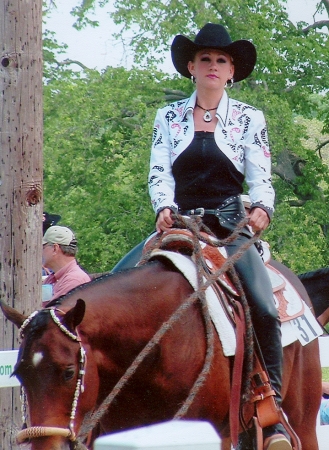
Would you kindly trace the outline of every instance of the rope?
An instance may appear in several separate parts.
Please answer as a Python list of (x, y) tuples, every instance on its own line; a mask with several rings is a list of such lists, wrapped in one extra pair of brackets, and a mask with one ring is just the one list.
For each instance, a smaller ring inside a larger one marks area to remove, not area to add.
[[(221, 240), (215, 238), (213, 234), (202, 222), (201, 217), (191, 218), (186, 218), (178, 214), (174, 214), (175, 224), (176, 227), (186, 228), (192, 232), (192, 237), (194, 246), (193, 253), (196, 263), (197, 268), (198, 290), (193, 293), (189, 297), (172, 315), (168, 321), (164, 322), (160, 328), (136, 358), (101, 404), (96, 412), (89, 415), (84, 420), (78, 435), (78, 439), (84, 440), (88, 434), (95, 426), (106, 412), (115, 398), (153, 348), (158, 344), (167, 331), (171, 329), (174, 323), (179, 320), (186, 311), (198, 300), (201, 302), (202, 310), (206, 331), (207, 349), (203, 368), (192, 387), (188, 397), (180, 409), (175, 415), (176, 419), (185, 415), (206, 378), (210, 370), (214, 352), (214, 336), (212, 324), (206, 301), (206, 297), (205, 293), (208, 288), (217, 281), (218, 277), (225, 272), (229, 272), (233, 278), (237, 288), (241, 296), (242, 303), (247, 316), (247, 329), (249, 333), (247, 337), (247, 341), (252, 342), (252, 331), (250, 314), (248, 304), (240, 282), (234, 268), (235, 262), (242, 256), (244, 252), (256, 242), (259, 238), (261, 232), (258, 232), (233, 255), (225, 261), (222, 267), (209, 276), (205, 283), (203, 279), (202, 260), (202, 249), (200, 241), (212, 246), (217, 247), (223, 246), (230, 242), (234, 241), (240, 234), (248, 222), (248, 219), (243, 219), (228, 238)], [(151, 247), (141, 260), (139, 265), (145, 264), (150, 258), (151, 253), (160, 246), (161, 236), (158, 236)], [(252, 349), (248, 354), (248, 358), (252, 360)], [(210, 238), (200, 233), (205, 232), (211, 236)], [(246, 365), (251, 372), (250, 362)]]

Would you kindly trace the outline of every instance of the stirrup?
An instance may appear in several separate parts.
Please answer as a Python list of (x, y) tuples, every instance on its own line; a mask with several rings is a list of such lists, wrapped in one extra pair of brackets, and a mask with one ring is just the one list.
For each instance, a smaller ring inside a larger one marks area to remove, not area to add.
[[(286, 431), (292, 441), (290, 447), (294, 450), (302, 450), (301, 444), (299, 438), (286, 419), (282, 410), (277, 403), (275, 399), (275, 392), (271, 387), (267, 375), (265, 371), (262, 371), (255, 374), (252, 379), (252, 386), (254, 395), (250, 402), (255, 402), (256, 417), (253, 418), (256, 431), (257, 450), (263, 450), (263, 428), (280, 423)], [(288, 446), (287, 450), (292, 450)], [(276, 450), (274, 446), (272, 450)], [(278, 445), (278, 450), (281, 450)]]

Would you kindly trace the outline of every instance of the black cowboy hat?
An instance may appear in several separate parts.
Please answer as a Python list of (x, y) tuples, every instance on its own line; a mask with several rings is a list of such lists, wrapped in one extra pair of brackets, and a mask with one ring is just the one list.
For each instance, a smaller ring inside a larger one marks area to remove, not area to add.
[(54, 214), (50, 214), (47, 212), (43, 212), (43, 219), (44, 219), (42, 224), (43, 226), (43, 234), (46, 232), (49, 227), (55, 225), (60, 221), (61, 217), (62, 216)]
[(248, 77), (253, 70), (255, 65), (257, 56), (255, 47), (249, 40), (238, 40), (233, 42), (225, 28), (219, 24), (207, 23), (198, 33), (193, 41), (182, 35), (177, 35), (172, 42), (171, 51), (172, 60), (175, 67), (178, 72), (185, 77), (190, 78), (191, 75), (187, 67), (189, 61), (192, 61), (196, 52), (205, 48), (213, 48), (222, 50), (232, 57), (234, 66), (234, 82), (240, 81)]

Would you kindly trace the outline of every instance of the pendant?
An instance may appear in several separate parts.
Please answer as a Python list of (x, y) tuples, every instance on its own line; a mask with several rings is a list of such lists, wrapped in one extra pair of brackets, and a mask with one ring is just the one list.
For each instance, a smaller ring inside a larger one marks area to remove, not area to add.
[(203, 116), (203, 120), (206, 122), (210, 122), (212, 121), (212, 117), (209, 111), (206, 111), (204, 115)]

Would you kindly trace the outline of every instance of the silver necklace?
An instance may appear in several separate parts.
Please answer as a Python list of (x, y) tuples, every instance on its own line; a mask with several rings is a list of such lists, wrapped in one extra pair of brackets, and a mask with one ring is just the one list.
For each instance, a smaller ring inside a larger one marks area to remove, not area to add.
[(206, 109), (201, 106), (200, 105), (196, 103), (196, 106), (205, 111), (205, 114), (203, 116), (203, 120), (206, 122), (210, 122), (212, 121), (212, 117), (210, 113), (210, 111), (215, 110), (217, 110), (217, 107), (209, 109)]

